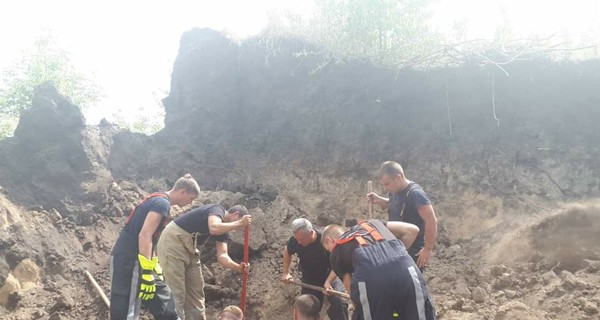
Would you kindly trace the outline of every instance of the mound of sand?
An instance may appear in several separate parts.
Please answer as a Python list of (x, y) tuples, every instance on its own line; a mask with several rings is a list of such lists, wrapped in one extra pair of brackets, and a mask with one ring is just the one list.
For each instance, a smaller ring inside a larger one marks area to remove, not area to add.
[(561, 270), (568, 270), (572, 272), (584, 267), (584, 260), (600, 260), (600, 248), (598, 244), (598, 236), (600, 232), (600, 202), (589, 202), (566, 205), (556, 212), (548, 216), (538, 218), (513, 231), (506, 234), (490, 251), (489, 261), (493, 264), (500, 263), (536, 262), (543, 260)]

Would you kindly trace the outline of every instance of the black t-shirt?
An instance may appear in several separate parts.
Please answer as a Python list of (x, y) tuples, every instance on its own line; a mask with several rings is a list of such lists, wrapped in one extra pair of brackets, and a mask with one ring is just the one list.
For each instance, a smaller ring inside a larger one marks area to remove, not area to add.
[[(332, 251), (330, 259), (330, 265), (337, 276), (341, 279), (346, 274), (351, 274), (354, 272), (353, 259), (354, 250), (359, 246), (358, 241), (354, 240), (342, 244), (338, 244)], [(386, 227), (387, 223), (386, 221), (378, 220), (368, 220), (374, 228), (379, 232), (384, 239), (389, 240), (396, 239), (395, 237)], [(360, 228), (360, 225), (355, 225), (339, 237), (343, 239), (356, 232)], [(375, 242), (372, 237), (370, 239), (371, 244)], [(370, 237), (370, 235), (366, 235), (365, 238)]]
[(388, 210), (390, 221), (400, 221), (410, 223), (416, 225), (420, 230), (418, 235), (411, 247), (411, 251), (415, 250), (417, 251), (424, 247), (424, 242), (425, 224), (418, 211), (417, 207), (424, 205), (431, 205), (431, 202), (424, 191), (421, 186), (413, 182), (412, 182), (403, 190), (396, 193), (390, 193), (389, 197), (390, 204)]
[(331, 271), (330, 264), (329, 254), (321, 244), (322, 232), (315, 230), (317, 237), (315, 241), (307, 246), (300, 245), (294, 237), (290, 237), (287, 244), (287, 250), (290, 255), (297, 254), (300, 259), (300, 268), (304, 279), (309, 279), (317, 281), (324, 281)]
[[(198, 233), (197, 245), (202, 245), (210, 236), (208, 225), (208, 216), (216, 216), (223, 220), (226, 212), (222, 206), (215, 204), (208, 204), (193, 209), (175, 219), (174, 222), (181, 228), (187, 232), (192, 233)], [(211, 236), (215, 241), (222, 242), (226, 242), (229, 238), (228, 232), (221, 235)]]
[(359, 245), (357, 241), (351, 241), (346, 243), (338, 245), (335, 247), (331, 254), (330, 263), (336, 275), (342, 279), (345, 274), (353, 274), (354, 270), (352, 259), (353, 253), (358, 246)]

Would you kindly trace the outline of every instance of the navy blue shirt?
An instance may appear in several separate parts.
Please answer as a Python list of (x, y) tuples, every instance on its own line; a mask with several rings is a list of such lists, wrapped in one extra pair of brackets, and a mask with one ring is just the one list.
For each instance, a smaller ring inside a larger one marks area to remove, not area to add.
[(122, 231), (114, 247), (113, 251), (118, 252), (124, 252), (137, 253), (139, 246), (138, 237), (147, 216), (150, 211), (156, 212), (162, 215), (163, 219), (153, 234), (153, 246), (155, 246), (159, 235), (165, 225), (169, 215), (171, 205), (166, 194), (150, 198), (138, 205), (129, 219)]
[[(208, 204), (193, 209), (175, 219), (174, 222), (181, 228), (187, 232), (192, 233), (198, 233), (197, 245), (202, 245), (211, 237), (208, 226), (208, 216), (217, 216), (223, 221), (226, 211), (222, 206), (215, 204)], [(217, 242), (226, 242), (229, 238), (228, 232), (221, 235), (212, 236)]]
[(424, 245), (425, 222), (420, 215), (417, 208), (423, 205), (431, 205), (431, 202), (424, 191), (421, 186), (413, 182), (411, 182), (404, 190), (394, 193), (390, 193), (388, 213), (389, 213), (389, 221), (400, 221), (410, 223), (416, 225), (420, 230), (418, 235), (409, 251), (412, 254), (416, 253), (422, 249)]
[(133, 236), (138, 236), (142, 228), (144, 223), (147, 216), (150, 211), (156, 212), (162, 215), (164, 219), (168, 218), (170, 210), (170, 203), (165, 193), (165, 196), (158, 196), (151, 198), (147, 200), (137, 207), (131, 218), (124, 228), (127, 233)]

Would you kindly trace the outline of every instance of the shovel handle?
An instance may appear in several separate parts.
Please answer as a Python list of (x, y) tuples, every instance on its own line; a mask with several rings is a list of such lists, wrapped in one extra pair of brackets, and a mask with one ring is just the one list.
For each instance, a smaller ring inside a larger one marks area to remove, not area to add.
[[(373, 217), (373, 205), (372, 201), (370, 201), (368, 207), (369, 219), (372, 219)], [(368, 181), (367, 183), (367, 187), (368, 193), (372, 193), (373, 192), (373, 188), (372, 181)]]
[[(248, 319), (245, 315), (246, 308), (246, 304), (247, 284), (247, 279), (248, 275), (246, 272), (242, 272), (242, 290), (240, 302), (240, 308), (244, 314), (244, 318)], [(243, 262), (248, 265), (249, 255), (249, 226), (246, 226), (244, 230), (244, 243)]]
[(90, 273), (86, 270), (85, 269), (85, 274), (102, 299), (106, 306), (110, 308), (110, 302), (105, 294), (101, 288)]
[[(291, 280), (289, 283), (309, 289), (317, 291), (324, 291), (326, 290), (322, 287), (316, 286), (304, 283), (300, 281), (296, 280)], [(328, 290), (328, 292), (332, 294), (343, 298), (350, 299), (350, 296), (346, 293), (333, 290)]]

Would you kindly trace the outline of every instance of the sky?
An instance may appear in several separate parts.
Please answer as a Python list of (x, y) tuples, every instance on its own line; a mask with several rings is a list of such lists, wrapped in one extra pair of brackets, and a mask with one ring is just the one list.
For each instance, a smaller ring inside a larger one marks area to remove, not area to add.
[[(270, 13), (276, 10), (290, 10), (310, 12), (312, 5), (311, 0), (259, 0), (245, 1), (223, 0), (216, 1), (200, 0), (143, 1), (133, 0), (122, 1), (52, 0), (7, 0), (0, 3), (0, 73), (18, 60), (23, 51), (31, 47), (36, 37), (43, 32), (51, 32), (61, 46), (69, 52), (75, 67), (91, 75), (104, 92), (104, 98), (95, 106), (86, 110), (86, 118), (91, 125), (104, 117), (111, 119), (114, 114), (118, 113), (127, 120), (133, 120), (138, 114), (155, 114), (160, 108), (158, 101), (167, 94), (170, 84), (170, 76), (182, 33), (194, 27), (208, 27), (242, 38), (257, 34), (267, 24)], [(520, 35), (567, 33), (574, 35), (594, 35), (600, 40), (600, 0), (543, 1), (539, 0), (440, 0), (432, 6), (434, 28), (445, 32), (458, 20), (463, 21), (468, 30), (470, 38), (489, 38), (493, 36), (498, 24), (508, 17), (511, 24)]]

